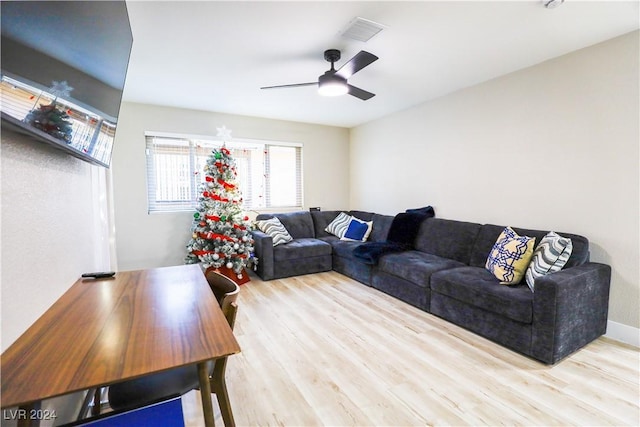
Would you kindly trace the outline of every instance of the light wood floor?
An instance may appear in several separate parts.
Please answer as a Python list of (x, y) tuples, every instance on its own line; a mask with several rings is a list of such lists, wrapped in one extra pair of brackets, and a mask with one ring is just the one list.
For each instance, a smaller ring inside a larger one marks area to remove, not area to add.
[[(243, 352), (229, 359), (226, 379), (237, 426), (354, 426), (495, 425), (593, 425), (640, 426), (639, 350), (602, 337), (553, 367), (548, 366), (520, 355), (337, 273), (329, 272), (266, 282), (255, 277), (241, 288), (235, 332)], [(186, 426), (201, 426), (202, 420), (199, 392), (195, 391), (183, 397)], [(217, 409), (216, 424), (223, 425)]]

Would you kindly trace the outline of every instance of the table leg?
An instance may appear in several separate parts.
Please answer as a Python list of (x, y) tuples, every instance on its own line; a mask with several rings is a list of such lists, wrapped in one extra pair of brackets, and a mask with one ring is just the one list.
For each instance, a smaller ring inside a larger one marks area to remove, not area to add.
[(198, 374), (200, 386), (200, 390), (203, 409), (203, 413), (205, 422), (205, 427), (215, 427), (213, 408), (212, 404), (211, 389), (209, 378), (209, 373), (208, 364), (206, 361), (198, 364)]
[(18, 427), (40, 427), (40, 419), (37, 417), (32, 417), (41, 409), (41, 402), (37, 402), (19, 407), (19, 412), (20, 416), (19, 416), (17, 424)]
[(92, 408), (92, 416), (95, 416), (100, 415), (101, 407), (102, 391), (102, 387), (97, 387), (94, 391), (94, 405)]

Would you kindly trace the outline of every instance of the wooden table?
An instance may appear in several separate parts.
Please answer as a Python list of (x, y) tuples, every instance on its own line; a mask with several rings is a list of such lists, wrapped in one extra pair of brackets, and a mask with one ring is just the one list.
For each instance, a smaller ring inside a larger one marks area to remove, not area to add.
[(1, 385), (2, 408), (25, 407), (45, 399), (77, 391), (89, 389), (185, 365), (198, 365), (203, 406), (206, 425), (213, 425), (213, 413), (206, 361), (238, 353), (240, 348), (199, 266), (195, 265), (179, 266), (136, 271), (120, 272), (112, 279), (80, 279), (1, 355), (2, 374)]

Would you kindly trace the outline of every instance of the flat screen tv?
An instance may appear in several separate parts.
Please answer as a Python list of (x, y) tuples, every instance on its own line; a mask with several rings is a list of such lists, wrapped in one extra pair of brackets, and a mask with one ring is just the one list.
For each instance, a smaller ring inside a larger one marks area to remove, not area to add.
[(100, 166), (109, 167), (127, 69), (133, 40), (126, 4), (124, 0), (118, 1), (1, 1), (1, 101), (0, 108), (3, 128), (23, 133), (63, 150), (81, 159)]

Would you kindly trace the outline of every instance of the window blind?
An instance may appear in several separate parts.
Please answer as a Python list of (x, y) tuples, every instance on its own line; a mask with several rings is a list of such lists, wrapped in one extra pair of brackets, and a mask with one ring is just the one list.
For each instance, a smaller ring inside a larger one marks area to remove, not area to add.
[(23, 120), (31, 110), (35, 108), (40, 104), (49, 104), (54, 99), (46, 96), (42, 91), (29, 90), (29, 87), (3, 75), (1, 83), (2, 97), (2, 111), (11, 116), (19, 120)]
[[(213, 149), (221, 147), (224, 143), (202, 137), (184, 137), (146, 133), (148, 212), (163, 212), (193, 210), (198, 206), (198, 196), (201, 184), (204, 179), (203, 168)], [(302, 146), (295, 144), (245, 140), (235, 141), (225, 143), (236, 163), (237, 180), (243, 199), (243, 208), (248, 211), (263, 208), (296, 207), (302, 208), (303, 203), (302, 184)]]
[(267, 145), (266, 150), (267, 155), (266, 170), (266, 180), (268, 188), (266, 192), (267, 198), (265, 207), (295, 207), (302, 206), (302, 178), (300, 165), (301, 163), (301, 152), (300, 147), (290, 146)]
[(192, 169), (189, 140), (179, 139), (156, 138), (147, 136), (147, 173), (148, 207), (149, 211), (170, 210), (185, 210), (193, 208), (195, 177), (190, 177)]

